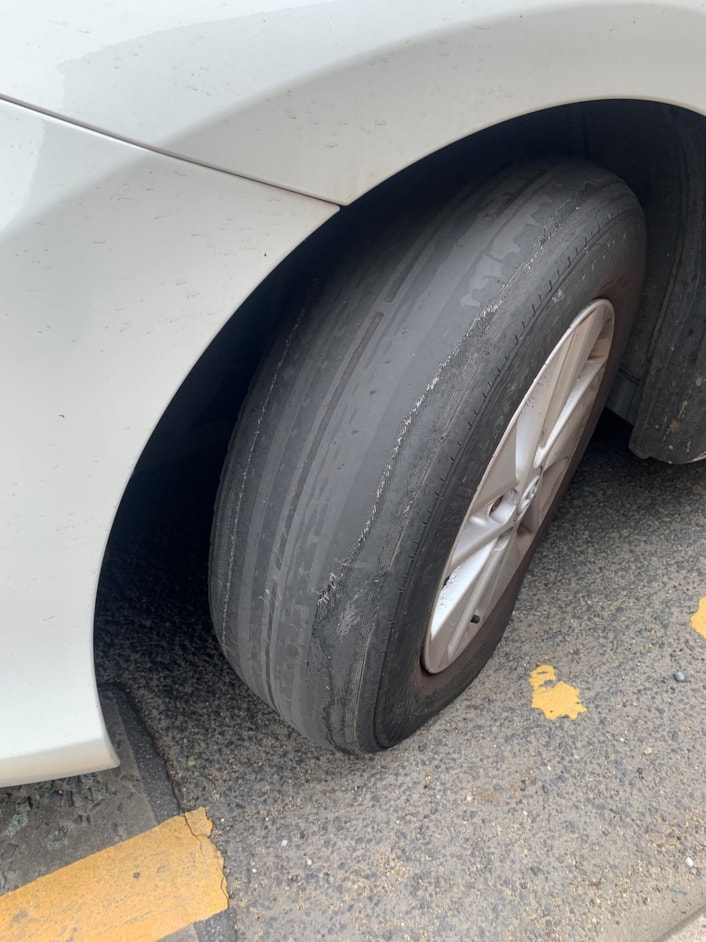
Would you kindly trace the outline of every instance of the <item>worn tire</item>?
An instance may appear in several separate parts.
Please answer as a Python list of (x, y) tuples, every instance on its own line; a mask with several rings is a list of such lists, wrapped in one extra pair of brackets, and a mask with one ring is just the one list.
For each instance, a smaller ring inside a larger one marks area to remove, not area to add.
[[(485, 664), (507, 624), (528, 562), (590, 436), (618, 366), (641, 285), (644, 260), (644, 223), (639, 204), (624, 184), (610, 173), (581, 162), (545, 160), (505, 170), (403, 227), (393, 221), (347, 257), (311, 307), (294, 314), (260, 372), (234, 434), (223, 472), (212, 537), (211, 596), (213, 623), (224, 652), (244, 681), (309, 739), (352, 753), (368, 753), (397, 744), (458, 695)], [(597, 297), (606, 300), (614, 313), (609, 352), (574, 450), (526, 552), (474, 636), (445, 669), (427, 670), (423, 654), (451, 555), (469, 507), (500, 442), (555, 347), (578, 314)]]

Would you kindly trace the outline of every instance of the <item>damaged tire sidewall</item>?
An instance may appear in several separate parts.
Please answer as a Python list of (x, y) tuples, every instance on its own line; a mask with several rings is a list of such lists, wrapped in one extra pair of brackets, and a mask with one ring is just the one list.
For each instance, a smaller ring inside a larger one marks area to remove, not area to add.
[[(642, 219), (634, 209), (621, 221), (617, 216), (601, 227), (592, 246), (580, 231), (575, 245), (561, 243), (565, 270), (556, 270), (557, 257), (539, 260), (540, 279), (518, 278), (516, 286), (492, 312), (491, 323), (472, 323), (464, 342), (465, 356), (447, 364), (435, 386), (421, 428), (409, 431), (365, 543), (343, 566), (314, 625), (308, 682), (324, 681), (328, 703), (324, 725), (333, 732), (337, 746), (364, 753), (397, 744), (453, 700), (476, 676), (498, 643), (507, 624), (534, 548), (539, 542), (581, 456), (603, 406), (626, 341), (642, 275)], [(570, 467), (533, 544), (483, 629), (454, 663), (440, 674), (428, 674), (421, 665), (421, 652), (443, 569), (467, 510), (503, 432), (556, 343), (582, 307), (599, 297), (611, 301), (615, 311), (614, 337), (608, 362), (596, 401)], [(488, 363), (487, 351), (510, 350), (511, 354)]]

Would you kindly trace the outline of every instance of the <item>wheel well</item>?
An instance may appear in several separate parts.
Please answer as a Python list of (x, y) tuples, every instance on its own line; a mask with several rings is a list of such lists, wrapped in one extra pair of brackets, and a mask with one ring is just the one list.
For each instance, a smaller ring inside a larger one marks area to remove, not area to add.
[[(256, 290), (199, 359), (167, 409), (145, 449), (116, 514), (95, 600), (98, 623), (115, 624), (111, 608), (148, 596), (158, 596), (137, 605), (134, 617), (168, 612), (173, 586), (151, 575), (154, 546), (168, 547), (175, 560), (167, 580), (191, 585), (199, 599), (199, 623), (206, 633), (208, 620), (205, 598), (210, 522), (227, 443), (250, 384), (281, 323), (281, 311), (293, 304), (303, 304), (352, 240), (365, 239), (376, 219), (408, 209), (417, 200), (434, 200), (463, 185), (471, 175), (490, 174), (513, 162), (550, 153), (587, 159), (617, 173), (634, 190), (646, 214), (648, 237), (647, 275), (637, 320), (610, 402), (612, 409), (633, 424), (633, 450), (653, 455), (664, 443), (664, 436), (653, 449), (648, 434), (659, 425), (645, 405), (657, 407), (663, 425), (671, 434), (684, 401), (680, 392), (665, 396), (662, 376), (683, 378), (688, 345), (701, 329), (703, 351), (704, 318), (697, 299), (706, 294), (700, 272), (702, 252), (706, 122), (701, 117), (676, 108), (648, 102), (616, 101), (568, 106), (517, 119), (448, 147), (394, 177), (339, 213), (297, 249)], [(147, 566), (130, 565), (144, 575), (144, 582), (127, 590), (120, 583), (121, 559), (141, 557)], [(681, 439), (706, 451), (704, 403), (699, 401), (693, 426), (699, 434), (684, 433)], [(97, 633), (93, 653), (99, 676), (105, 647), (117, 641), (111, 628)], [(173, 540), (174, 527), (186, 535), (186, 541)], [(116, 562), (107, 564), (114, 545)], [(670, 371), (670, 356), (677, 360)]]
[[(564, 106), (510, 121), (448, 147), (405, 170), (345, 208), (306, 241), (266, 279), (236, 313), (197, 362), (162, 417), (142, 455), (116, 515), (113, 536), (131, 528), (130, 517), (140, 517), (140, 483), (148, 478), (148, 491), (181, 508), (197, 500), (199, 517), (203, 516), (203, 544), (198, 550), (205, 563), (210, 515), (227, 444), (249, 386), (278, 329), (284, 308), (303, 303), (353, 240), (364, 239), (377, 219), (406, 212), (418, 202), (439, 200), (479, 174), (490, 174), (516, 161), (549, 154), (588, 159), (616, 173), (634, 190), (646, 214), (648, 237), (647, 274), (635, 328), (608, 405), (633, 425), (648, 427), (652, 418), (643, 416), (645, 399), (664, 403), (655, 366), (660, 344), (670, 341), (680, 317), (696, 322), (693, 299), (698, 292), (704, 226), (703, 201), (706, 121), (701, 117), (667, 105), (634, 101), (613, 101)], [(665, 422), (674, 418), (676, 398), (667, 398), (668, 406)], [(175, 459), (185, 457), (183, 478), (174, 473)], [(106, 580), (101, 576), (99, 602)]]
[(648, 236), (647, 273), (637, 320), (609, 404), (613, 411), (634, 425), (639, 420), (641, 401), (650, 381), (654, 350), (661, 330), (670, 328), (670, 310), (682, 310), (695, 281), (690, 265), (701, 253), (704, 215), (695, 209), (703, 200), (706, 118), (658, 102), (622, 101), (594, 102), (558, 107), (509, 121), (447, 147), (404, 170), (341, 211), (293, 252), (255, 291), (220, 332), (189, 373), (155, 429), (135, 469), (134, 480), (148, 470), (153, 477), (172, 460), (199, 452), (218, 468), (247, 390), (279, 327), (282, 310), (304, 302), (354, 239), (364, 239), (377, 219), (408, 210), (415, 202), (440, 200), (475, 176), (492, 173), (513, 162), (549, 153), (588, 159), (614, 172), (631, 186), (646, 213)]
[(266, 279), (219, 334), (188, 375), (154, 432), (137, 467), (137, 472), (207, 446), (222, 452), (255, 371), (278, 328), (278, 317), (285, 305), (304, 303), (307, 294), (354, 238), (363, 238), (377, 217), (395, 212), (415, 201), (439, 199), (474, 175), (489, 173), (517, 160), (549, 153), (588, 159), (615, 172), (634, 190), (646, 214), (648, 231), (647, 275), (636, 325), (610, 400), (611, 409), (632, 424), (637, 423), (659, 332), (670, 312), (684, 307), (684, 294), (695, 279), (688, 266), (700, 252), (703, 235), (703, 213), (692, 213), (691, 225), (683, 225), (695, 201), (702, 200), (705, 121), (701, 116), (659, 103), (621, 100), (584, 103), (556, 108), (509, 121), (447, 147), (404, 170), (347, 207), (315, 233)]

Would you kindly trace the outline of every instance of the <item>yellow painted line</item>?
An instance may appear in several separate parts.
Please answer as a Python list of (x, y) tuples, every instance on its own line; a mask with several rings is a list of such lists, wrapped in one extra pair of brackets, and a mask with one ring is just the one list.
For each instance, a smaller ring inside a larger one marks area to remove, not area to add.
[(562, 681), (556, 682), (556, 671), (549, 665), (540, 665), (530, 675), (529, 682), (533, 689), (532, 707), (541, 710), (547, 719), (555, 719), (561, 717), (566, 717), (575, 720), (580, 713), (586, 712), (586, 708), (581, 703), (579, 697), (579, 690)]
[(0, 897), (0, 938), (5, 942), (153, 942), (227, 908), (228, 901), (221, 855), (209, 839), (212, 826), (203, 808), (171, 819), (144, 833), (78, 861)]
[(702, 637), (706, 638), (706, 596), (700, 600), (697, 610), (691, 617), (690, 621), (692, 626)]

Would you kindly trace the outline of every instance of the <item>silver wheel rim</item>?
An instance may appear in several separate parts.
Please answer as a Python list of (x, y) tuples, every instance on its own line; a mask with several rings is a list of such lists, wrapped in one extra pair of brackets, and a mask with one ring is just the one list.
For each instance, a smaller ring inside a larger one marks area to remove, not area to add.
[(613, 339), (614, 311), (609, 301), (601, 299), (593, 301), (575, 319), (552, 351), (510, 422), (473, 497), (446, 564), (426, 634), (422, 658), (423, 667), (432, 674), (444, 670), (457, 659), (482, 628), (531, 547), (571, 463), (597, 397)]

